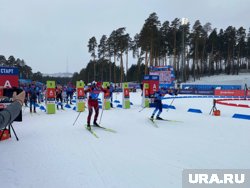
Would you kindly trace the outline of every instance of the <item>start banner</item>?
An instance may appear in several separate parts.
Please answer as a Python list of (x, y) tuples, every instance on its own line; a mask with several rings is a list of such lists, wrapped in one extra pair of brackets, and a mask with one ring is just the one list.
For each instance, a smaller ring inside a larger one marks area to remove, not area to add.
[(159, 90), (159, 76), (155, 75), (144, 75), (143, 82), (143, 84), (147, 83), (148, 85), (147, 94), (149, 97), (153, 97), (154, 93)]
[(18, 86), (19, 73), (18, 68), (12, 67), (0, 67), (0, 86), (1, 86), (5, 88), (19, 87)]

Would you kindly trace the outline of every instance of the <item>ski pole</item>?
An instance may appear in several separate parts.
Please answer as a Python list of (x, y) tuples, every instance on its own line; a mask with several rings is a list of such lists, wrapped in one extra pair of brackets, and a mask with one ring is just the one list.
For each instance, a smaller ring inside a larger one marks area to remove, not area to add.
[(101, 123), (101, 121), (103, 113), (105, 107), (106, 99), (104, 99), (104, 101), (102, 105), (102, 109), (101, 116), (99, 122), (100, 125)]
[(101, 124), (102, 115), (104, 110), (102, 108), (102, 111), (100, 119), (99, 124)]
[(80, 111), (79, 113), (73, 124), (73, 126), (74, 126), (81, 113)]
[[(171, 106), (174, 101), (176, 97), (174, 97), (169, 106)], [(169, 109), (168, 107), (167, 111), (167, 113)]]
[(146, 107), (147, 106), (143, 107), (140, 111), (139, 109), (139, 112), (143, 111)]
[[(175, 93), (175, 97), (173, 97), (173, 99), (170, 104), (169, 106), (171, 106), (173, 103), (176, 97), (176, 94), (177, 96), (180, 90), (178, 89)], [(167, 111), (167, 113), (169, 109), (168, 107)]]

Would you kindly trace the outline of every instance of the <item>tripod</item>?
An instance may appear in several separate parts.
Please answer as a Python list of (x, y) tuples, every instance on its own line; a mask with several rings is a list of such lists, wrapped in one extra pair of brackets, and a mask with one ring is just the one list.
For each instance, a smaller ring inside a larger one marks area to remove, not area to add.
[(11, 136), (11, 128), (12, 130), (13, 131), (17, 141), (19, 140), (14, 129), (12, 125), (12, 123), (9, 123), (3, 130), (2, 134), (0, 136), (0, 141), (2, 138), (5, 130), (9, 130), (10, 138)]
[(210, 116), (213, 110), (213, 113), (216, 109), (217, 111), (216, 104), (216, 99), (213, 99), (213, 106), (209, 114)]

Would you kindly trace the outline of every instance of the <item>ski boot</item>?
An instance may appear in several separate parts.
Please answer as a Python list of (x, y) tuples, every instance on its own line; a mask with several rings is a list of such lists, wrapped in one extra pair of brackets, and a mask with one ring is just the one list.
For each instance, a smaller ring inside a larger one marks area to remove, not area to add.
[(91, 127), (89, 123), (87, 125), (87, 129), (90, 130), (91, 130)]
[(94, 125), (98, 127), (100, 127), (100, 125), (95, 121), (94, 120), (93, 125)]
[(152, 115), (150, 118), (150, 120), (154, 120), (154, 116)]
[(158, 120), (162, 120), (164, 119), (158, 116), (155, 118)]

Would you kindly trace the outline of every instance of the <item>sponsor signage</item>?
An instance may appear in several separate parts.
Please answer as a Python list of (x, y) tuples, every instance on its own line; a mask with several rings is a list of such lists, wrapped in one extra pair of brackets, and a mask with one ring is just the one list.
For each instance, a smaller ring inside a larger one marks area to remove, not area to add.
[(122, 86), (123, 92), (122, 103), (122, 107), (126, 109), (129, 109), (130, 107), (130, 99), (129, 90), (128, 83), (123, 83)]
[(103, 82), (102, 86), (106, 91), (103, 95), (103, 104), (102, 108), (106, 110), (109, 110), (111, 107), (110, 94), (110, 90), (108, 88), (110, 87), (110, 83), (108, 82)]
[(143, 86), (143, 91), (142, 102), (142, 106), (145, 107), (149, 107), (150, 100), (149, 99), (149, 84), (148, 83), (144, 83)]
[(206, 95), (214, 95), (214, 90), (202, 90), (188, 89), (181, 89), (179, 92), (179, 94), (191, 94)]
[(214, 95), (214, 90), (195, 90), (195, 94), (206, 95)]
[(245, 96), (245, 94), (244, 90), (215, 90), (214, 93), (214, 95), (221, 96)]
[(84, 87), (85, 85), (83, 81), (77, 81), (76, 84), (76, 96), (77, 94), (76, 101), (76, 110), (79, 112), (83, 112), (85, 109), (85, 100), (84, 102), (85, 96)]
[(175, 76), (173, 67), (171, 66), (151, 66), (149, 69), (149, 74), (151, 75), (155, 75), (159, 76), (159, 81), (160, 87), (174, 87)]
[(47, 87), (46, 95), (47, 101), (47, 113), (50, 114), (55, 114), (55, 101), (56, 97), (55, 86), (55, 81), (47, 81), (46, 85)]

